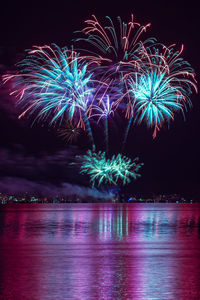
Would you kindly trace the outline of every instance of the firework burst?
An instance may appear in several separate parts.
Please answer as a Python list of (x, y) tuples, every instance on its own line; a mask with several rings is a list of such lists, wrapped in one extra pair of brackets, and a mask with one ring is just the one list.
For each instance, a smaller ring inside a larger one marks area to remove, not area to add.
[(58, 136), (60, 136), (65, 142), (70, 143), (76, 142), (78, 138), (81, 134), (82, 130), (73, 123), (73, 121), (69, 120), (64, 123), (64, 125), (59, 129), (58, 130)]
[(11, 93), (15, 94), (19, 99), (18, 103), (25, 109), (21, 115), (22, 116), (28, 113), (33, 114), (35, 111), (37, 115), (36, 119), (48, 120), (50, 124), (58, 122), (62, 123), (62, 120), (66, 118), (79, 118), (80, 122), (82, 119), (82, 114), (86, 113), (94, 93), (94, 82), (91, 78), (93, 75), (87, 72), (87, 63), (81, 61), (81, 60), (77, 53), (66, 48), (61, 49), (54, 44), (52, 46), (34, 47), (34, 50), (29, 51), (27, 57), (18, 64), (18, 67), (22, 70), (16, 75), (8, 75), (4, 76), (4, 81), (14, 78), (16, 86), (20, 87)]
[(147, 44), (151, 44), (155, 42), (155, 39), (152, 38), (144, 40), (142, 44), (140, 41), (140, 37), (143, 32), (145, 32), (150, 25), (150, 23), (144, 26), (140, 25), (139, 23), (135, 22), (133, 14), (131, 14), (131, 20), (127, 23), (123, 22), (120, 17), (117, 18), (118, 22), (116, 26), (110, 17), (106, 16), (107, 22), (106, 26), (101, 25), (96, 16), (93, 14), (91, 19), (85, 21), (86, 27), (80, 32), (77, 33), (82, 33), (86, 36), (75, 39), (76, 42), (82, 41), (87, 44), (91, 46), (91, 51), (84, 49), (84, 51), (92, 53), (91, 59), (97, 61), (100, 68), (98, 68), (98, 72), (103, 72), (105, 76), (111, 76), (112, 73), (115, 73), (116, 78), (116, 72), (120, 72), (127, 73), (128, 69), (136, 68), (140, 63), (140, 57), (141, 47)]
[(37, 120), (48, 122), (51, 125), (61, 124), (67, 119), (75, 120), (78, 127), (86, 129), (91, 143), (94, 149), (94, 142), (90, 124), (88, 119), (88, 115), (95, 97), (98, 91), (97, 85), (99, 85), (98, 81), (92, 78), (93, 74), (87, 70), (88, 64), (75, 51), (64, 48), (60, 48), (53, 43), (52, 47), (48, 46), (39, 47), (35, 46), (33, 50), (29, 51), (27, 57), (18, 64), (20, 70), (18, 74), (4, 76), (4, 82), (14, 78), (16, 89), (10, 93), (16, 95), (18, 99), (18, 104), (24, 109), (19, 118), (27, 114), (31, 115), (35, 117), (33, 123)]
[[(189, 63), (182, 58), (183, 46), (179, 52), (173, 46), (167, 47), (157, 42), (153, 37), (142, 41), (141, 37), (150, 25), (143, 26), (136, 22), (133, 15), (128, 23), (123, 22), (119, 16), (117, 22), (106, 16), (106, 24), (102, 25), (94, 15), (86, 23), (85, 28), (81, 31), (83, 35), (75, 40), (77, 42), (81, 41), (88, 45), (89, 49), (79, 49), (80, 54), (67, 48), (60, 48), (54, 44), (50, 46), (34, 47), (21, 62), (17, 64), (19, 70), (17, 74), (4, 76), (4, 83), (12, 78), (16, 89), (11, 92), (18, 98), (18, 103), (23, 110), (19, 118), (25, 115), (32, 116), (33, 122), (38, 121), (46, 122), (50, 125), (60, 126), (59, 135), (68, 142), (76, 141), (80, 133), (80, 128), (86, 130), (90, 143), (90, 149), (85, 155), (77, 157), (80, 163), (80, 172), (89, 175), (92, 185), (108, 184), (113, 185), (120, 183), (124, 185), (139, 176), (138, 171), (142, 165), (137, 159), (132, 160), (120, 154), (108, 158), (108, 134), (112, 130), (108, 130), (109, 118), (116, 116), (118, 110), (120, 115), (124, 114), (128, 121), (122, 146), (124, 147), (132, 124), (139, 124), (143, 122), (149, 127), (153, 129), (153, 139), (159, 130), (174, 119), (176, 113), (180, 112), (184, 115), (187, 110), (192, 105), (190, 97), (193, 91), (197, 89), (194, 72)], [(105, 135), (105, 152), (95, 152), (95, 145), (92, 130), (92, 122), (97, 120), (98, 125), (103, 120)]]
[(90, 178), (90, 181), (94, 187), (94, 185), (100, 186), (102, 184), (116, 185), (119, 184), (125, 185), (131, 181), (131, 179), (137, 179), (141, 175), (137, 172), (143, 164), (138, 162), (138, 157), (133, 160), (129, 158), (120, 154), (114, 155), (109, 159), (106, 157), (106, 153), (100, 151), (96, 153), (89, 150), (85, 155), (76, 157), (81, 161), (80, 173), (84, 174), (88, 174)]
[[(176, 51), (171, 47), (168, 48), (163, 46), (164, 51), (161, 54), (158, 49), (153, 48), (154, 53), (149, 49), (144, 48), (143, 55), (144, 60), (140, 71), (127, 76), (127, 81), (129, 100), (127, 111), (126, 113), (130, 120), (127, 129), (129, 130), (132, 119), (136, 122), (140, 123), (143, 121), (150, 127), (154, 127), (153, 137), (155, 138), (158, 130), (166, 123), (168, 123), (174, 119), (174, 113), (177, 111), (181, 111), (184, 115), (184, 110), (191, 106), (190, 96), (193, 87), (197, 93), (196, 83), (194, 77), (194, 72), (189, 63), (181, 58), (180, 58), (183, 48), (182, 46), (181, 51)], [(127, 131), (125, 137), (127, 139)]]

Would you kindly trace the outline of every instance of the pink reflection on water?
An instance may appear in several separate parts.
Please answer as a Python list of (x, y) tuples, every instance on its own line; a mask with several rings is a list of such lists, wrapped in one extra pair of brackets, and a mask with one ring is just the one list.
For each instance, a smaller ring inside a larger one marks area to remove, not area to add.
[(1, 212), (0, 235), (1, 246), (0, 250), (1, 264), (0, 299), (32, 299), (42, 300), (53, 299), (121, 299), (148, 300), (152, 299), (167, 300), (175, 299), (192, 300), (200, 299), (200, 213), (199, 206), (189, 206), (129, 205), (113, 205), (99, 204), (97, 205), (47, 206), (36, 206), (41, 210), (27, 208), (23, 210)]

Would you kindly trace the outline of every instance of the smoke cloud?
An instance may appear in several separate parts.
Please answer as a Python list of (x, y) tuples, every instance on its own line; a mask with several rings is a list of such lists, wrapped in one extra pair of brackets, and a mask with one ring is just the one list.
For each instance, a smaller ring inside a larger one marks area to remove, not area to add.
[(70, 163), (78, 150), (73, 147), (69, 149), (56, 152), (52, 154), (41, 154), (40, 156), (28, 155), (25, 154), (25, 150), (22, 146), (18, 146), (18, 148), (12, 150), (0, 149), (0, 192), (12, 194), (18, 194), (28, 192), (29, 194), (33, 194), (50, 197), (61, 196), (68, 196), (75, 195), (81, 198), (91, 197), (95, 198), (108, 199), (111, 195), (106, 192), (99, 191), (96, 189), (85, 186), (89, 182), (84, 182), (84, 176), (80, 175), (77, 168), (73, 165), (73, 167)]
[(0, 191), (4, 193), (8, 193), (9, 195), (14, 194), (20, 194), (26, 192), (30, 194), (36, 194), (43, 197), (51, 197), (62, 196), (62, 197), (75, 195), (81, 198), (93, 197), (94, 198), (107, 199), (111, 197), (111, 195), (105, 192), (98, 191), (97, 189), (93, 189), (77, 185), (70, 184), (65, 182), (61, 183), (59, 187), (52, 184), (44, 183), (43, 184), (31, 181), (23, 178), (10, 177), (6, 177), (1, 179), (0, 184)]

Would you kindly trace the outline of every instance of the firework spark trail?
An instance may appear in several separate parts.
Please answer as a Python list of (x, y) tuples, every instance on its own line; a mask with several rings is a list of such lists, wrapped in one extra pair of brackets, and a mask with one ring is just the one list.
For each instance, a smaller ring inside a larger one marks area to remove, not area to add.
[(131, 115), (129, 119), (127, 127), (125, 132), (123, 141), (122, 146), (122, 150), (123, 152), (126, 144), (127, 139), (131, 124), (133, 120), (133, 115)]
[(84, 113), (83, 118), (85, 125), (87, 131), (91, 146), (92, 146), (92, 150), (95, 151), (96, 145), (95, 147), (94, 138), (92, 132), (92, 131), (89, 120), (86, 114), (85, 115)]
[(106, 153), (108, 153), (109, 147), (109, 143), (108, 136), (109, 138), (108, 129), (108, 118), (105, 118), (104, 122), (105, 126), (105, 145)]
[(114, 111), (113, 107), (115, 103), (113, 100), (113, 103), (111, 99), (108, 94), (107, 96), (106, 94), (106, 99), (102, 97), (98, 103), (96, 104), (98, 105), (93, 105), (93, 106), (90, 118), (97, 117), (98, 117), (98, 123), (102, 118), (104, 121), (104, 125), (105, 143), (106, 153), (108, 153), (108, 145), (109, 141), (108, 132), (108, 117), (111, 115), (115, 116), (114, 115)]

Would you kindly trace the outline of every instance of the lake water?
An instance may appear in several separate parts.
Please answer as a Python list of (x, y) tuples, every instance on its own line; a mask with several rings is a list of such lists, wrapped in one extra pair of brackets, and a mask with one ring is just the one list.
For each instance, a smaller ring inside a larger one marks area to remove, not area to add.
[(77, 299), (83, 300), (98, 299), (169, 300), (200, 300), (200, 204), (137, 204), (24, 204), (8, 205), (0, 208), (0, 299), (18, 300), (70, 300)]

